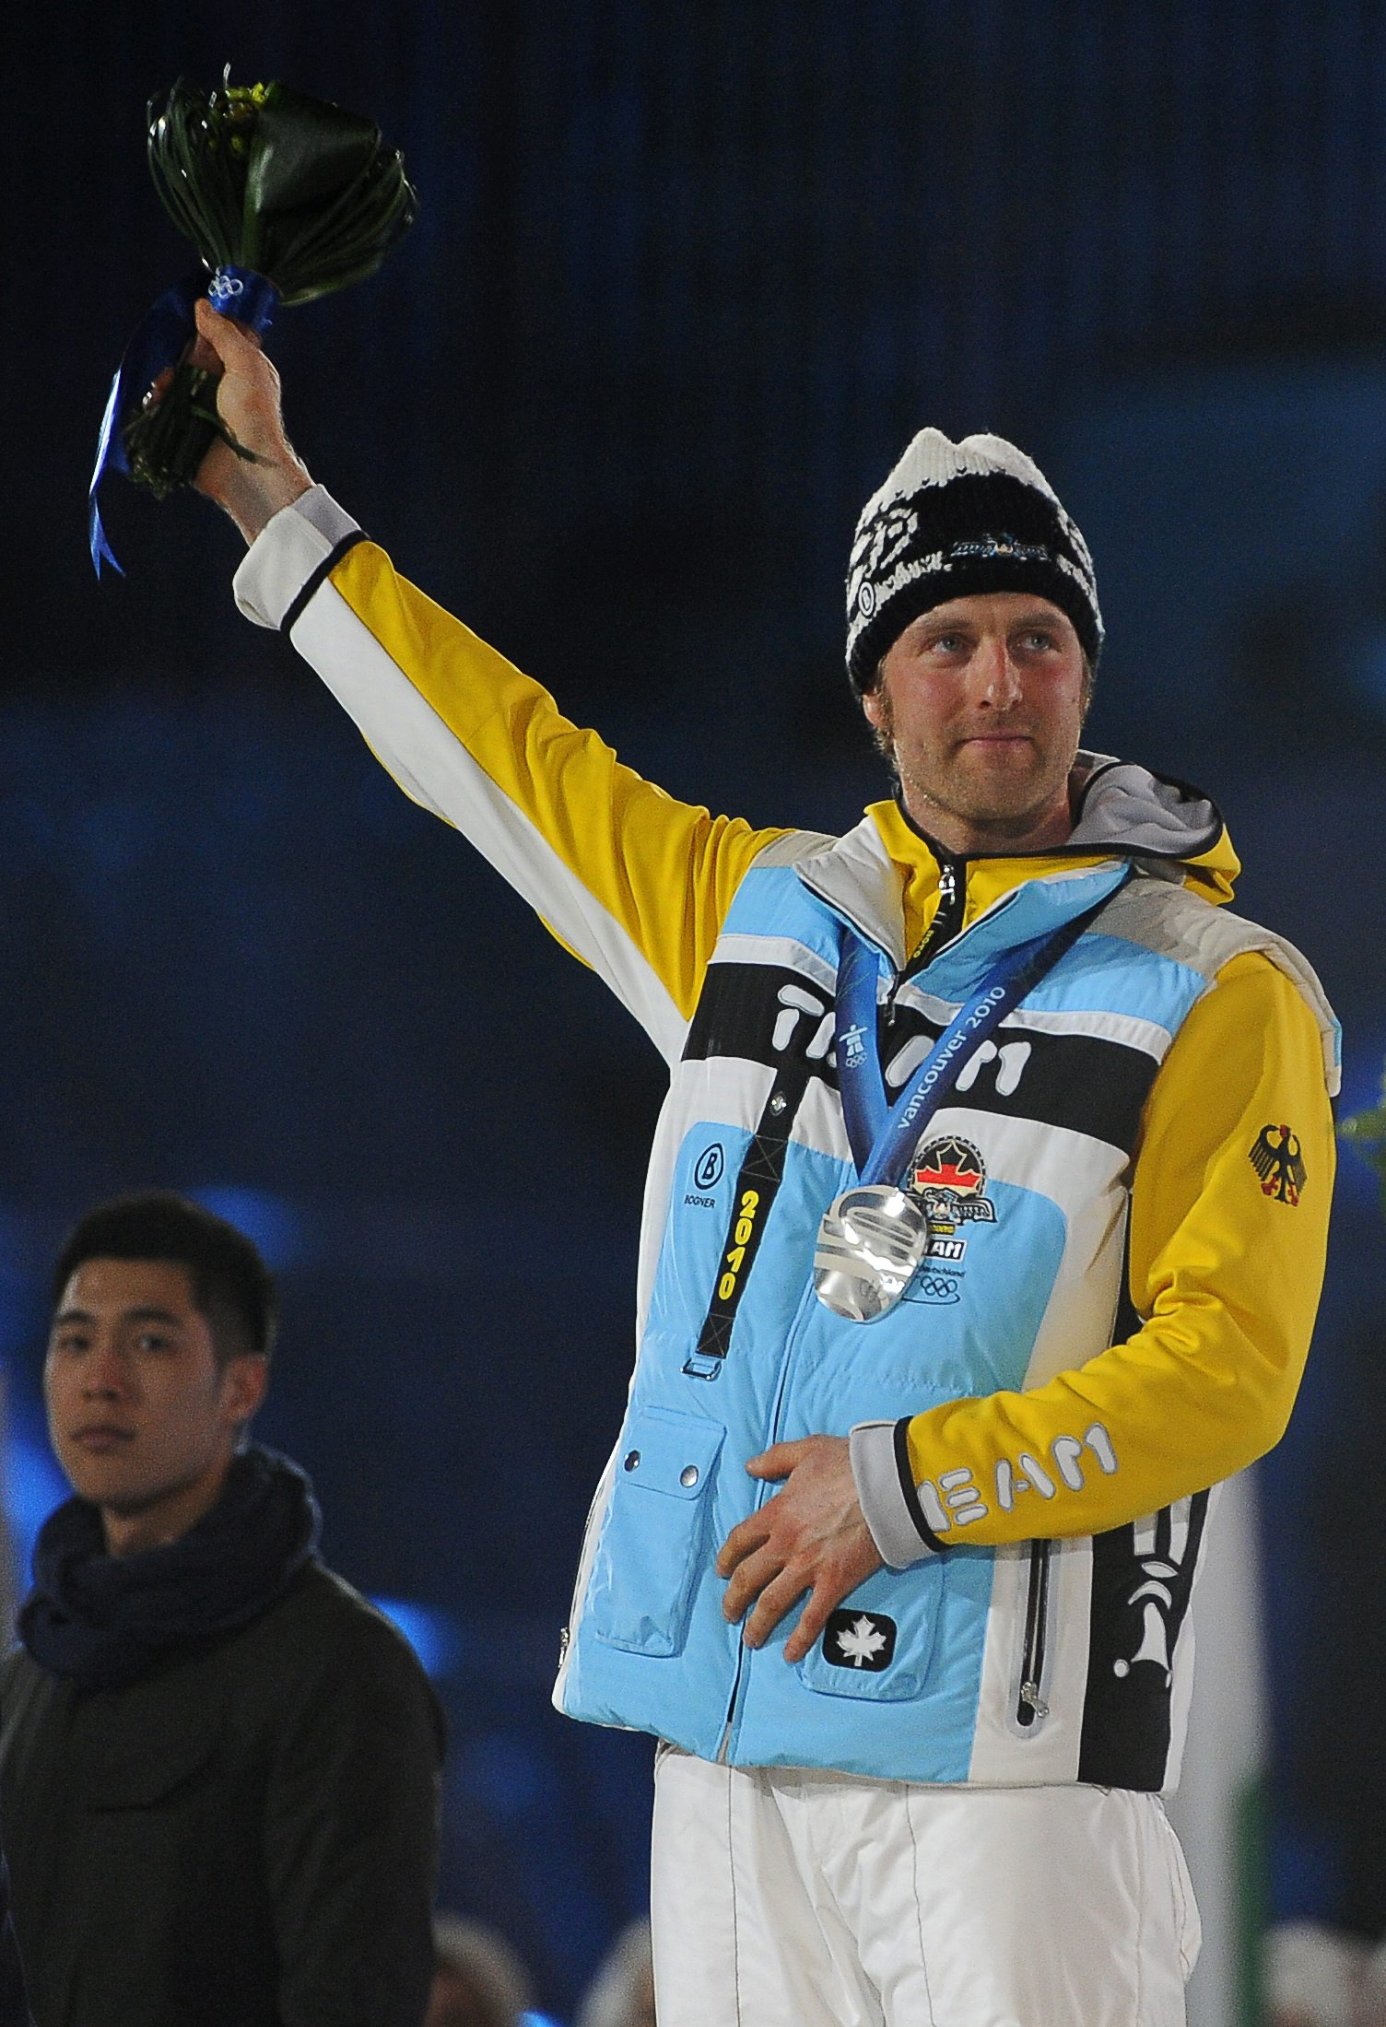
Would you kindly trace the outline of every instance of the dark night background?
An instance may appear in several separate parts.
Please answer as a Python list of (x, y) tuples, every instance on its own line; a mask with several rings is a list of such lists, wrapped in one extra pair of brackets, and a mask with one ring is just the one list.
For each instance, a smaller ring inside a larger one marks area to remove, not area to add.
[[(24, 1526), (46, 1502), (38, 1389), (47, 1262), (66, 1223), (120, 1186), (191, 1189), (248, 1226), (282, 1277), (286, 1327), (263, 1433), (314, 1472), (333, 1562), (365, 1589), (429, 1612), (452, 1729), (443, 1898), (500, 1924), (534, 1965), (546, 2005), (566, 2014), (606, 1940), (643, 1902), (649, 1754), (644, 1741), (567, 1724), (546, 1703), (586, 1506), (619, 1419), (630, 1362), (636, 1217), (661, 1070), (621, 1013), (451, 834), (405, 801), (286, 644), (241, 622), (228, 592), (239, 540), (203, 503), (110, 491), (107, 524), (129, 577), (92, 580), (83, 502), (108, 377), (145, 305), (190, 264), (146, 177), (143, 105), (177, 77), (278, 77), (372, 114), (403, 149), (422, 202), (418, 225), (373, 282), (282, 317), (273, 336), (293, 437), (313, 470), (431, 594), (466, 617), (670, 791), (767, 822), (843, 828), (881, 788), (842, 674), (842, 577), (855, 513), (919, 425), (1011, 434), (1037, 457), (1090, 539), (1109, 630), (1090, 741), (1211, 789), (1247, 862), (1240, 904), (1307, 950), (1345, 1021), (1348, 1111), (1374, 1102), (1386, 1040), (1381, 841), (1386, 812), (1386, 5), (1380, 0), (953, 0), (670, 0), (450, 0), (9, 7), (2, 27), (5, 654), (0, 673), (0, 1338), (10, 1401), (9, 1501)], [(1382, 1555), (1382, 1236), (1370, 1173), (1345, 1155), (1329, 1296), (1300, 1412), (1261, 1480), (1277, 1756), (1276, 1906), (1386, 1923), (1351, 1825), (1386, 1805), (1371, 1682), (1386, 1642), (1372, 1572)]]

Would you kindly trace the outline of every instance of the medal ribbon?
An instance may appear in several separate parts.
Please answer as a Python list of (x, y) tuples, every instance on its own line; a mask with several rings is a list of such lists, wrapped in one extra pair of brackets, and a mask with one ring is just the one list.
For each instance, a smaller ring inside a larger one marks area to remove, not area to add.
[(164, 293), (152, 306), (129, 341), (111, 386), (100, 430), (96, 460), (89, 488), (89, 546), (96, 575), (100, 577), (103, 560), (123, 575), (105, 533), (99, 509), (99, 489), (108, 472), (130, 472), (123, 439), (124, 427), (161, 372), (175, 364), (196, 332), (192, 305), (205, 295), (219, 313), (232, 316), (261, 335), (270, 326), (280, 292), (262, 274), (225, 263), (209, 277), (204, 269), (196, 270)]
[(876, 988), (878, 969), (875, 950), (854, 932), (840, 964), (836, 1014), (836, 1062), (845, 1122), (862, 1186), (899, 1181), (929, 1121), (953, 1089), (966, 1065), (994, 1031), (1067, 952), (1117, 890), (1112, 887), (1093, 904), (1059, 928), (1015, 947), (987, 974), (974, 997), (963, 1006), (937, 1042), (913, 1083), (890, 1106), (879, 1050)]

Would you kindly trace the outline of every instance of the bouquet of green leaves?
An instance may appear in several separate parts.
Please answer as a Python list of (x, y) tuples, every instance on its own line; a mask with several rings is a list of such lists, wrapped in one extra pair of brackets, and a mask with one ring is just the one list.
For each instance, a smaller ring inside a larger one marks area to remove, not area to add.
[[(180, 78), (162, 106), (151, 101), (148, 151), (153, 180), (173, 221), (195, 246), (204, 268), (161, 299), (132, 343), (109, 406), (93, 491), (107, 463), (161, 496), (191, 480), (215, 434), (227, 435), (217, 419), (211, 376), (190, 363), (193, 299), (206, 293), (217, 308), (263, 330), (278, 303), (296, 305), (370, 276), (414, 217), (416, 200), (398, 151), (388, 146), (374, 122), (278, 83), (233, 87), (228, 80), (208, 94)], [(148, 400), (150, 384), (170, 365), (174, 378), (155, 401)], [(182, 339), (170, 352), (171, 334)]]

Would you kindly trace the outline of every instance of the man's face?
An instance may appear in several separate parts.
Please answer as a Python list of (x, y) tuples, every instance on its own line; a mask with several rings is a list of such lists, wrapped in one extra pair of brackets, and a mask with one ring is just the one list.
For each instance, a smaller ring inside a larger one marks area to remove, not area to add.
[(1033, 849), (1064, 840), (1072, 827), (1066, 790), (1086, 706), (1086, 671), (1081, 647), (1071, 620), (1050, 602), (1026, 593), (998, 592), (955, 599), (931, 609), (908, 626), (885, 655), (879, 684), (862, 702), (868, 721), (893, 751), (906, 808), (921, 826), (954, 851)]
[(45, 1367), (45, 1389), (52, 1446), (75, 1492), (100, 1507), (111, 1551), (122, 1554), (176, 1538), (215, 1503), (243, 1423), (259, 1404), (265, 1390), (266, 1362), (261, 1357), (237, 1356), (218, 1366), (209, 1322), (195, 1305), (190, 1272), (177, 1262), (96, 1258), (84, 1262), (70, 1278), (53, 1321)]

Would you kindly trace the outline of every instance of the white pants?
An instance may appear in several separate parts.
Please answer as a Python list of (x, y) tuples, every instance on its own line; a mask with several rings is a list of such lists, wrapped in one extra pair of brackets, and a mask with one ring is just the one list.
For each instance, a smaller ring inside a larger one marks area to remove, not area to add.
[(824, 1771), (727, 1768), (662, 1748), (656, 1768), (651, 1897), (659, 2027), (1184, 2027), (1184, 1984), (1199, 1950), (1198, 1919), (1180, 1849), (1157, 1796), (1088, 1787), (960, 1788), (873, 1781)]

